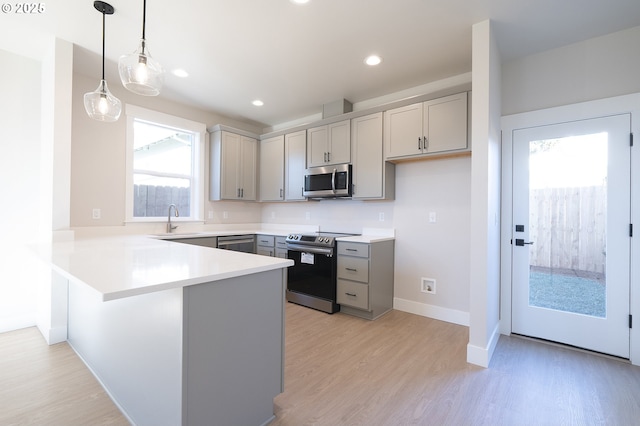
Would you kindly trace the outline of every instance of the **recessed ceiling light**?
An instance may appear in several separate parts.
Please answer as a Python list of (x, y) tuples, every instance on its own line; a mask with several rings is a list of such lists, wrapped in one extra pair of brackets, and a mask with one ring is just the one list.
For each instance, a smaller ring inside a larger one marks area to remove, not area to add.
[(371, 55), (367, 57), (364, 62), (368, 65), (370, 66), (374, 66), (379, 64), (382, 62), (382, 58), (377, 55)]
[(260, 100), (256, 99), (258, 100), (255, 100), (251, 103), (255, 106), (263, 106), (264, 104), (264, 102)]
[(188, 77), (189, 74), (184, 70), (182, 69), (175, 69), (174, 71), (173, 69), (173, 74), (178, 77), (184, 78)]
[(297, 4), (305, 4), (309, 2), (309, 0), (290, 0), (292, 3)]

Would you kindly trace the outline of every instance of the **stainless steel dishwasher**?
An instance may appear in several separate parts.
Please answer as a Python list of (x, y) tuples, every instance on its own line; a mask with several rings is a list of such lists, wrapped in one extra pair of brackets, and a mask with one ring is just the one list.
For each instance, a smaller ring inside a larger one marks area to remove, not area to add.
[(217, 248), (235, 251), (250, 253), (255, 253), (255, 235), (233, 235), (231, 236), (218, 236)]

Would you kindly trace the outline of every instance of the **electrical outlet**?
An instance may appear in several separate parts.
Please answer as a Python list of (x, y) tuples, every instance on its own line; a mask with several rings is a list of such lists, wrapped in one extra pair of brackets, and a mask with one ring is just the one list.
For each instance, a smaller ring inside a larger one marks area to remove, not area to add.
[(425, 293), (434, 294), (436, 294), (436, 281), (435, 279), (422, 277), (421, 280), (421, 291)]
[(306, 220), (310, 220), (310, 212), (306, 212), (305, 215)]
[(96, 220), (101, 218), (101, 209), (97, 208), (93, 208), (92, 213), (92, 219)]
[(436, 223), (436, 212), (432, 212), (434, 211), (430, 212), (429, 213), (429, 223)]
[(208, 211), (208, 219), (213, 219), (214, 217), (213, 211)]
[(383, 222), (385, 219), (385, 214), (384, 212), (380, 212), (379, 215), (379, 221)]
[(223, 211), (223, 219), (228, 219), (229, 216), (227, 211)]
[(271, 213), (271, 219), (275, 219), (276, 217), (276, 213), (277, 212), (273, 211)]

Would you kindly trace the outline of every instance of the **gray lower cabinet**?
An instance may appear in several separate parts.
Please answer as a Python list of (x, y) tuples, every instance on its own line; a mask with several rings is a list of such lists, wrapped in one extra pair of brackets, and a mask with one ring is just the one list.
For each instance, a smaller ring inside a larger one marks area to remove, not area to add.
[(275, 238), (275, 257), (287, 259), (285, 258), (288, 258), (288, 253), (286, 241), (286, 237), (282, 236), (278, 236), (276, 237)]
[(283, 258), (287, 259), (287, 251), (285, 237), (283, 236), (276, 236), (270, 235), (258, 234), (256, 239), (257, 241), (257, 254), (266, 256)]
[(367, 319), (372, 320), (391, 310), (393, 306), (394, 249), (394, 240), (386, 240), (378, 242), (368, 243), (338, 242), (337, 279), (337, 303), (341, 305), (341, 312)]
[(274, 236), (268, 235), (258, 234), (256, 237), (256, 242), (257, 248), (256, 250), (257, 254), (266, 256), (275, 257), (275, 244), (274, 240), (275, 240)]

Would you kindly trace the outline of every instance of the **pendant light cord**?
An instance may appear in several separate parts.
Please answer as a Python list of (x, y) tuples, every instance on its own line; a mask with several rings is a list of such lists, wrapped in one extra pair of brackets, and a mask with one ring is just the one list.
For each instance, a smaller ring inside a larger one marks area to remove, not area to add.
[(102, 80), (105, 80), (105, 12), (104, 10), (102, 11), (103, 21), (102, 44)]
[(146, 39), (145, 35), (146, 17), (146, 0), (143, 0), (143, 18), (142, 39)]

